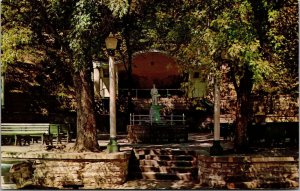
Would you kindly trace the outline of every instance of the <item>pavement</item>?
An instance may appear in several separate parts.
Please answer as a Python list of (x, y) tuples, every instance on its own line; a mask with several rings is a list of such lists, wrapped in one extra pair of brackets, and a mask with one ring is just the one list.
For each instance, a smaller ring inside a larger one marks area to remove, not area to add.
[[(158, 148), (156, 147), (173, 148), (187, 148), (190, 150), (208, 150), (212, 146), (213, 138), (213, 134), (209, 133), (192, 133), (187, 137), (189, 137), (188, 142), (184, 143), (160, 144), (133, 144), (129, 143), (125, 135), (119, 135), (117, 140), (121, 151), (126, 151), (131, 150), (134, 146), (141, 147), (139, 146), (145, 147)], [(210, 188), (205, 188), (200, 185), (199, 182), (195, 181), (188, 182), (180, 180), (176, 181), (148, 180), (128, 180), (127, 182), (121, 185), (116, 186), (112, 188), (106, 188), (109, 189), (147, 189), (154, 190), (161, 189), (174, 190), (172, 189), (189, 190), (193, 189), (195, 190), (204, 189), (208, 189)], [(15, 146), (11, 145), (7, 146), (1, 146), (1, 152), (9, 151), (10, 152), (40, 152), (44, 150), (46, 146), (40, 143), (35, 143), (28, 146)], [(223, 141), (221, 138), (221, 144), (225, 150), (230, 149), (234, 146), (231, 141)], [(102, 139), (98, 141), (101, 148), (105, 148), (108, 143), (109, 139)], [(2, 184), (1, 187), (3, 189), (15, 189), (15, 184)], [(75, 144), (74, 141), (70, 143), (62, 143), (67, 147), (71, 147)]]
[[(126, 135), (118, 135), (117, 138), (118, 145), (120, 146), (120, 150), (123, 151), (129, 150), (133, 147), (161, 147), (178, 148), (182, 148), (197, 149), (195, 150), (202, 149), (206, 150), (208, 149), (212, 146), (213, 138), (213, 134), (209, 133), (190, 133), (188, 136), (188, 142), (182, 143), (159, 144), (132, 144), (128, 142), (127, 137)], [(36, 151), (37, 152), (42, 151), (45, 149), (46, 145), (42, 145), (40, 141), (37, 143), (23, 146), (5, 145), (1, 146), (1, 152), (9, 151), (10, 152), (28, 152), (28, 151), (32, 152)], [(224, 149), (224, 150), (233, 148), (233, 143), (230, 141), (224, 141), (221, 137), (221, 145)], [(101, 148), (105, 148), (109, 142), (109, 138), (105, 139), (101, 138), (98, 142)], [(63, 142), (62, 146), (63, 145), (68, 148), (72, 147), (75, 143), (75, 142), (74, 138), (70, 143)], [(56, 145), (61, 146), (61, 144), (56, 144), (54, 141), (53, 145), (55, 146)], [(109, 135), (105, 135), (107, 136), (101, 136), (104, 137), (109, 137)]]
[[(161, 147), (168, 148), (187, 148), (190, 150), (204, 150), (208, 151), (212, 145), (213, 139), (213, 134), (209, 133), (190, 133), (188, 137), (188, 142), (184, 143), (160, 144), (132, 144), (128, 142), (126, 135), (118, 135), (117, 140), (121, 151), (128, 151), (135, 147), (146, 147), (157, 148)], [(212, 188), (206, 188), (202, 186), (196, 181), (192, 181), (188, 182), (180, 180), (165, 181), (161, 180), (146, 180), (141, 179), (137, 180), (127, 180), (124, 184), (109, 188), (103, 188), (106, 189), (115, 189), (130, 190), (135, 189), (140, 190), (144, 189), (153, 190), (158, 190), (162, 189), (171, 190), (177, 189), (182, 190), (208, 190)], [(43, 152), (46, 146), (40, 143), (35, 143), (28, 146), (15, 146), (11, 145), (7, 146), (1, 146), (1, 152), (9, 151), (12, 152)], [(283, 154), (290, 154), (284, 152), (298, 153), (298, 147), (296, 150), (286, 149), (272, 149), (268, 148), (260, 151), (263, 155), (271, 155), (276, 156), (276, 151), (279, 155)], [(105, 149), (109, 141), (109, 134), (101, 135), (101, 139), (98, 141), (101, 148)], [(233, 148), (233, 144), (231, 140), (226, 140), (226, 141), (221, 138), (221, 145), (225, 151)], [(16, 186), (13, 184), (1, 184), (1, 189), (16, 189)], [(67, 147), (71, 147), (75, 144), (74, 140), (69, 144), (63, 143), (63, 145)]]

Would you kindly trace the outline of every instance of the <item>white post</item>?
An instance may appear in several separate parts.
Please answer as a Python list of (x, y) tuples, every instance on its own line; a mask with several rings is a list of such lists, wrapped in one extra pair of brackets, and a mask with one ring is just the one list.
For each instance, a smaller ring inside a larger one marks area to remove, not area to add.
[(133, 126), (135, 123), (135, 117), (134, 112), (132, 116)]
[(97, 62), (93, 62), (93, 77), (94, 89), (95, 97), (96, 99), (100, 99), (101, 97), (101, 81), (103, 80), (101, 74), (101, 72), (99, 66), (100, 64)]
[(110, 105), (110, 138), (116, 139), (116, 86), (115, 88), (116, 83), (116, 79), (114, 65), (114, 60), (112, 56), (109, 56), (109, 79), (110, 77), (109, 83)]
[(212, 147), (210, 149), (210, 154), (213, 155), (221, 155), (223, 151), (223, 149), (220, 143), (220, 83), (219, 85), (220, 81), (217, 71), (214, 78), (214, 139)]
[(215, 77), (214, 88), (214, 139), (215, 141), (219, 141), (220, 139), (220, 94), (219, 81), (217, 77)]
[(132, 114), (130, 112), (130, 125), (132, 125)]
[(139, 115), (139, 125), (141, 125), (141, 115)]

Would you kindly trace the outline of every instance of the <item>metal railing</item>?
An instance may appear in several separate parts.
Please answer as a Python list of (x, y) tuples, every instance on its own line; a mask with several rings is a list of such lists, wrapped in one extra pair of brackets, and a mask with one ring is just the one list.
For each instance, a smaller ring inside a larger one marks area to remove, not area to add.
[[(152, 125), (154, 121), (154, 116), (150, 115), (137, 115), (133, 113), (131, 113), (130, 116), (130, 125), (140, 124), (138, 125), (140, 125), (144, 123), (150, 123)], [(170, 124), (171, 125), (173, 125), (177, 123), (182, 123), (184, 126), (186, 121), (185, 116), (185, 114), (180, 115), (176, 115), (170, 114), (172, 115), (166, 115), (160, 116), (161, 118), (161, 122), (166, 122)]]
[[(158, 89), (158, 93), (160, 94), (160, 97), (168, 97), (173, 95), (182, 96), (184, 95), (185, 91), (182, 89)], [(132, 89), (132, 97), (136, 98), (151, 98), (151, 94), (150, 93), (151, 89)], [(119, 89), (119, 94), (127, 95), (128, 89)]]

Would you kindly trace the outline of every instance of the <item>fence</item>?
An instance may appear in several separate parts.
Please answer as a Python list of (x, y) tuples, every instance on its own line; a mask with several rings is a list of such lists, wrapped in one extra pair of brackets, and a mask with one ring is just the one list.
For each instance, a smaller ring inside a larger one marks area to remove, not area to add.
[[(134, 125), (137, 124), (141, 125), (143, 123), (150, 123), (152, 126), (153, 120), (154, 122), (153, 118), (155, 118), (151, 115), (137, 115), (133, 113), (131, 113), (130, 116), (130, 125)], [(180, 115), (176, 115), (170, 114), (172, 115), (168, 115), (160, 116), (162, 122), (166, 122), (170, 124), (171, 125), (173, 125), (177, 123), (183, 123), (181, 124), (185, 125), (186, 118), (185, 120), (185, 114)]]
[[(184, 90), (180, 89), (158, 89), (158, 93), (160, 94), (160, 97), (168, 97), (173, 95), (182, 96), (184, 95)], [(151, 98), (151, 94), (150, 93), (151, 89), (132, 89), (132, 97), (136, 98)], [(119, 94), (122, 95), (127, 95), (128, 89), (119, 89)]]

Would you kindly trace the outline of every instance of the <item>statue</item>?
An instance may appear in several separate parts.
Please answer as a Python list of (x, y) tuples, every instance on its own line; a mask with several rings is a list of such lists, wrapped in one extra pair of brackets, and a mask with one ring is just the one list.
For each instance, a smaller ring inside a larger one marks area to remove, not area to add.
[(161, 121), (160, 116), (160, 111), (161, 107), (162, 106), (158, 105), (158, 97), (161, 95), (157, 93), (159, 92), (158, 91), (155, 87), (155, 84), (153, 84), (153, 88), (151, 90), (152, 104), (150, 109), (150, 113), (151, 123), (152, 125), (152, 121), (157, 123)]
[(159, 96), (158, 91), (155, 87), (155, 84), (153, 84), (153, 89), (152, 87), (150, 94), (151, 92), (152, 100), (152, 105), (158, 105), (158, 98), (160, 95)]

